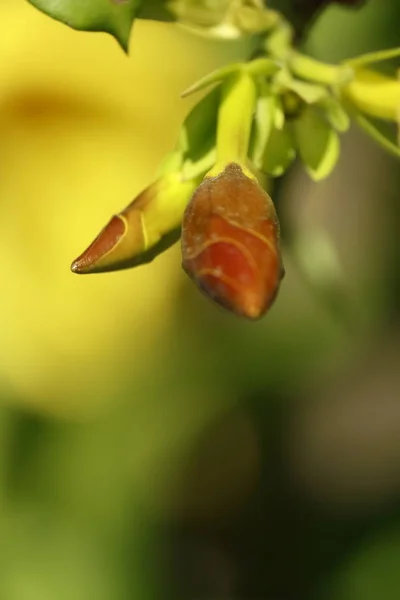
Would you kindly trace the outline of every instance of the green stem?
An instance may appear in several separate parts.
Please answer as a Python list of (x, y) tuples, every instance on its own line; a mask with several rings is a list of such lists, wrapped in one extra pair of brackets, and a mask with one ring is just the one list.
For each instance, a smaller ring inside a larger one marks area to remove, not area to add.
[(374, 52), (368, 53), (358, 57), (351, 59), (345, 61), (345, 64), (354, 67), (359, 67), (373, 64), (379, 62), (386, 61), (400, 56), (400, 47)]
[(360, 114), (355, 114), (354, 118), (357, 123), (374, 141), (391, 154), (396, 157), (400, 159), (400, 146), (393, 142), (380, 132), (378, 128), (366, 117)]
[(235, 162), (246, 165), (253, 117), (256, 101), (256, 86), (254, 80), (244, 69), (233, 75), (223, 82), (221, 90), (221, 98), (218, 116), (217, 139), (217, 161), (212, 174), (220, 172), (228, 163)]
[(290, 56), (288, 62), (289, 67), (293, 74), (303, 79), (330, 86), (350, 80), (353, 74), (352, 69), (348, 67), (340, 65), (335, 65), (321, 62), (310, 57), (304, 55), (296, 51), (293, 51)]

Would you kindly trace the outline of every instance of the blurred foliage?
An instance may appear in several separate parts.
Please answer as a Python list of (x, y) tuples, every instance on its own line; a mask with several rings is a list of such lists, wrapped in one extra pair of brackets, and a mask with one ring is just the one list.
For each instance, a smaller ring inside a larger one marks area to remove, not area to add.
[(32, 4), (52, 17), (78, 30), (107, 32), (114, 36), (124, 50), (128, 52), (128, 45), (133, 22), (138, 17), (153, 19), (170, 20), (172, 17), (166, 9), (163, 0), (112, 0), (108, 2), (101, 0), (87, 0), (83, 3), (79, 0), (29, 0)]
[[(295, 166), (275, 190), (285, 229), (301, 229), (317, 241), (322, 233), (336, 248), (352, 319), (344, 322), (340, 308), (332, 313), (316, 294), (312, 282), (303, 280), (289, 251), (285, 258), (287, 272), (280, 300), (265, 321), (255, 324), (242, 323), (208, 305), (178, 270), (179, 248), (173, 248), (153, 263), (137, 270), (81, 279), (68, 272), (69, 258), (91, 229), (101, 225), (118, 199), (128, 200), (149, 182), (161, 157), (173, 146), (176, 128), (192, 104), (177, 99), (181, 90), (209, 71), (241, 57), (244, 42), (206, 42), (168, 25), (138, 23), (132, 55), (128, 60), (107, 35), (84, 36), (46, 18), (22, 0), (3, 0), (0, 5), (2, 21), (0, 122), (2, 135), (0, 248), (1, 253), (0, 466), (0, 597), (9, 600), (115, 600), (133, 598), (221, 598), (285, 600), (399, 598), (400, 588), (398, 569), (400, 427), (399, 320), (398, 165), (360, 133), (348, 132), (337, 171), (326, 181), (315, 186)], [(357, 13), (337, 7), (326, 10), (313, 30), (308, 47), (318, 58), (342, 57), (399, 43), (400, 8), (373, 0)]]

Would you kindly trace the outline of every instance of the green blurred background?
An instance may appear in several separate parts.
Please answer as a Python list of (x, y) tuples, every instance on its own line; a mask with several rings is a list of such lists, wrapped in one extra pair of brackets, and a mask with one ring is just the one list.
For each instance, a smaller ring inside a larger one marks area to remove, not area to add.
[[(207, 42), (171, 25), (136, 22), (129, 59), (107, 35), (75, 32), (39, 13), (24, 0), (1, 0), (0, 73), (0, 282), (0, 600), (312, 600), (397, 600), (400, 596), (400, 244), (399, 165), (356, 129), (344, 136), (340, 163), (329, 180), (313, 185), (297, 166), (275, 189), (274, 196), (289, 243), (283, 252), (287, 272), (276, 304), (264, 320), (250, 324), (222, 312), (205, 300), (182, 273), (178, 245), (149, 265), (131, 271), (81, 278), (69, 273), (69, 264), (107, 220), (152, 180), (158, 162), (173, 145), (179, 124), (192, 104), (179, 99), (179, 92), (214, 67), (247, 55), (247, 42)], [(328, 61), (400, 44), (400, 3), (371, 0), (359, 12), (330, 7), (315, 25), (308, 41), (308, 52)]]

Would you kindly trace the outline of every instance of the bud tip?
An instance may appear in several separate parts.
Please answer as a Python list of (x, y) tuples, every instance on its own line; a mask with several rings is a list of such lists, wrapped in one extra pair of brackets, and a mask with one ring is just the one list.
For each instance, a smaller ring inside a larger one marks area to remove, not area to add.
[(71, 271), (77, 274), (84, 274), (104, 270), (108, 263), (104, 259), (116, 245), (125, 232), (125, 221), (119, 216), (114, 216), (111, 220), (90, 245), (81, 255), (72, 262), (71, 267)]

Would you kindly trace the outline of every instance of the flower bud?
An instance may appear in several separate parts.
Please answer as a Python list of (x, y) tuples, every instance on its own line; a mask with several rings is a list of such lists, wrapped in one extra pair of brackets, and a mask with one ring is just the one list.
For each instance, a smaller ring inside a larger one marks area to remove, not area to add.
[(271, 198), (254, 179), (244, 174), (242, 169), (237, 163), (229, 163), (219, 175), (205, 178), (194, 194), (185, 212), (182, 230), (182, 244), (183, 268), (198, 286), (212, 299), (222, 306), (238, 315), (252, 319), (256, 319), (263, 315), (275, 299), (284, 272), (281, 260), (279, 244), (279, 224)]
[(400, 108), (400, 81), (398, 79), (384, 75), (369, 69), (357, 68), (353, 79), (346, 85), (341, 90), (343, 97), (349, 102), (358, 110), (367, 115), (373, 117), (395, 121), (397, 120)]
[(73, 272), (81, 274), (120, 270), (148, 262), (179, 239), (181, 222), (184, 210), (196, 186), (196, 180), (182, 181), (179, 173), (171, 173), (159, 179), (139, 194), (137, 198), (119, 214), (113, 217), (88, 248), (72, 263), (71, 268)]

